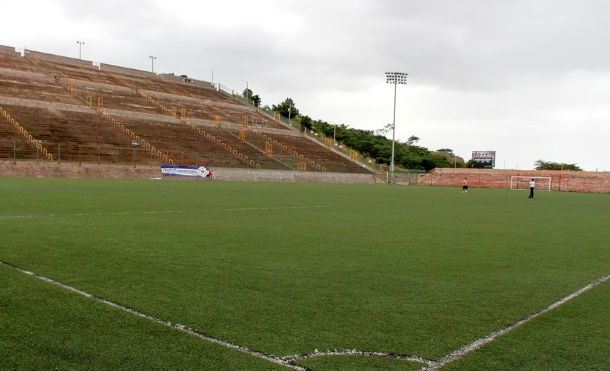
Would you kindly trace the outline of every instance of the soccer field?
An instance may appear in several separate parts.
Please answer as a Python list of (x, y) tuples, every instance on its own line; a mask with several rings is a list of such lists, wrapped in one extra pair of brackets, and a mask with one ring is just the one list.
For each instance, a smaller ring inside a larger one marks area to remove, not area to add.
[[(0, 355), (0, 370), (305, 370), (331, 371), (343, 370), (607, 370), (610, 364), (609, 256), (610, 202), (609, 195), (541, 192), (531, 201), (523, 191), (476, 189), (462, 195), (461, 189), (378, 185), (346, 185), (127, 180), (14, 179), (0, 178)], [(481, 340), (481, 347), (463, 348)]]

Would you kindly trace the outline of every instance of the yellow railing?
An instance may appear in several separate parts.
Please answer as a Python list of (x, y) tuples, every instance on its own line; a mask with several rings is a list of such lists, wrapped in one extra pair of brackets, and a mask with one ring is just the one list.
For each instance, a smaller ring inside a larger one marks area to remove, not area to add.
[(174, 161), (167, 155), (158, 150), (157, 148), (128, 128), (122, 123), (112, 117), (102, 109), (95, 110), (100, 116), (119, 129), (123, 133), (129, 136), (134, 140), (136, 140), (141, 144), (139, 145), (143, 147), (156, 157), (169, 164), (174, 164)]
[[(186, 117), (185, 111), (181, 111), (183, 112), (180, 119), (182, 123), (191, 129), (197, 132), (208, 140), (220, 146), (225, 150), (249, 165), (249, 166), (259, 168), (263, 167), (258, 162), (250, 158), (230, 145), (225, 143), (212, 134), (189, 121)], [(145, 98), (151, 103), (164, 112), (175, 117), (177, 111), (176, 108), (170, 109), (151, 97), (141, 92), (138, 93)]]
[(249, 116), (243, 116), (240, 121), (239, 116), (235, 116), (213, 105), (207, 104), (210, 109), (228, 118), (228, 121), (244, 126), (249, 131), (262, 138), (266, 144), (265, 153), (272, 153), (267, 146), (267, 144), (273, 145), (291, 155), (291, 156), (304, 162), (314, 169), (325, 172), (327, 169), (319, 163), (309, 158), (288, 145), (281, 142), (270, 136), (265, 134), (258, 130), (249, 123)]
[[(289, 146), (257, 130), (249, 123), (249, 116), (238, 117), (210, 104), (206, 104), (211, 110), (215, 111), (228, 118), (228, 121), (242, 125), (259, 137), (263, 138), (266, 144), (264, 153), (268, 156), (274, 152), (266, 145), (269, 144), (274, 145), (294, 157), (304, 162), (313, 168), (323, 172), (327, 169), (319, 163), (311, 159)], [(209, 140), (223, 147), (223, 148), (251, 166), (261, 168), (260, 164), (234, 148), (198, 126), (191, 123), (186, 117), (186, 110), (182, 107), (179, 119), (189, 127), (200, 133)], [(164, 155), (159, 156), (158, 152), (154, 147), (137, 135), (123, 124), (112, 118), (102, 110), (103, 104), (103, 98), (98, 96), (97, 107), (94, 107), (93, 97), (88, 96), (86, 100), (86, 104), (94, 109), (123, 132), (134, 139), (139, 140), (143, 143), (157, 156), (164, 160), (173, 161)], [(146, 99), (157, 108), (169, 115), (178, 119), (178, 112), (176, 107), (168, 108), (153, 98), (141, 92), (137, 87), (133, 87), (118, 76), (112, 75), (126, 87), (133, 88), (138, 94)], [(60, 71), (56, 71), (68, 80), (67, 87), (60, 83), (70, 94), (77, 95), (74, 83)], [(220, 126), (220, 116), (216, 115), (213, 120)], [(32, 61), (37, 68), (41, 69), (39, 61)], [(240, 136), (242, 141), (245, 141), (245, 134)]]
[[(124, 125), (124, 124), (113, 118), (103, 110), (103, 97), (98, 97), (97, 102), (97, 107), (94, 106), (94, 100), (92, 96), (86, 96), (85, 100), (85, 104), (96, 111), (99, 115), (119, 129), (123, 133), (138, 141), (155, 156), (163, 161), (170, 164), (175, 162), (167, 155), (158, 150), (151, 144), (142, 138)], [(59, 80), (58, 76), (47, 70), (43, 71), (48, 75), (52, 75), (59, 84), (67, 90), (69, 94), (73, 95), (82, 101), (82, 97), (78, 95), (76, 87), (73, 81), (62, 72), (54, 68), (52, 69), (66, 79), (68, 83), (65, 85)], [(38, 70), (42, 70), (37, 55), (34, 64)]]
[(0, 112), (5, 119), (18, 131), (19, 131), (26, 141), (32, 144), (49, 160), (53, 160), (54, 156), (40, 143), (40, 141), (35, 139), (25, 128), (7, 112), (0, 106)]

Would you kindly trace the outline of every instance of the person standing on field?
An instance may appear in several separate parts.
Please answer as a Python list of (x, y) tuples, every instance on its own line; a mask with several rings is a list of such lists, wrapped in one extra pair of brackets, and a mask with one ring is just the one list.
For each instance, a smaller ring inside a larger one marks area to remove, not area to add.
[(463, 180), (462, 193), (467, 193), (468, 191), (468, 184), (467, 179), (465, 176)]
[(535, 182), (533, 178), (532, 178), (530, 182), (529, 181), (530, 193), (528, 198), (532, 198), (533, 200), (534, 196)]

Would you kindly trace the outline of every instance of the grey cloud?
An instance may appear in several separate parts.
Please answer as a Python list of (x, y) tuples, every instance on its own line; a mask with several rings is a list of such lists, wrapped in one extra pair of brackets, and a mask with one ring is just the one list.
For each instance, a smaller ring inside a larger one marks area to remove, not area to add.
[[(209, 80), (213, 68), (215, 80), (240, 91), (245, 87), (242, 79), (249, 80), (251, 88), (262, 96), (264, 104), (275, 104), (288, 95), (307, 106), (306, 113), (313, 117), (342, 122), (361, 128), (376, 128), (386, 123), (381, 117), (391, 108), (385, 97), (369, 96), (383, 92), (384, 72), (392, 70), (408, 72), (411, 88), (403, 90), (402, 96), (427, 89), (428, 95), (410, 98), (419, 102), (415, 113), (402, 115), (410, 121), (407, 135), (424, 133), (431, 140), (446, 136), (465, 148), (481, 145), (472, 137), (492, 128), (494, 132), (484, 141), (499, 148), (511, 148), (512, 144), (494, 143), (507, 137), (502, 130), (521, 133), (529, 126), (569, 128), (572, 121), (588, 130), (575, 137), (570, 133), (557, 147), (593, 136), (605, 142), (596, 146), (608, 153), (608, 67), (609, 63), (608, 0), (437, 0), (415, 1), (391, 0), (260, 0), (251, 14), (244, 14), (239, 1), (229, 0), (233, 11), (222, 14), (208, 13), (182, 20), (183, 12), (192, 12), (200, 3), (177, 2), (169, 13), (167, 3), (143, 1), (122, 1), (88, 2), (59, 0), (66, 22), (41, 25), (39, 30), (23, 27), (19, 33), (31, 48), (73, 56), (77, 53), (75, 38), (87, 37), (84, 58), (136, 68), (150, 69), (149, 55), (157, 55), (156, 72), (172, 72)], [(358, 108), (349, 110), (350, 98), (361, 102)], [(435, 143), (440, 147), (458, 147), (457, 143)], [(555, 132), (552, 141), (559, 141), (563, 134)], [(545, 137), (533, 137), (532, 142), (545, 142)], [(570, 109), (569, 118), (561, 114), (566, 107)], [(13, 32), (0, 26), (3, 36)], [(416, 108), (399, 104), (399, 108)], [(31, 30), (39, 34), (27, 36)]]

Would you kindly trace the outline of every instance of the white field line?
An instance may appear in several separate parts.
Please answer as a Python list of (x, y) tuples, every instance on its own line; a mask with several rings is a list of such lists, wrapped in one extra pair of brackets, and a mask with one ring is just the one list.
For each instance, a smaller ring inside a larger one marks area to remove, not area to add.
[(294, 364), (280, 358), (257, 351), (206, 335), (194, 329), (181, 324), (168, 321), (149, 315), (139, 311), (108, 300), (94, 295), (66, 284), (56, 281), (52, 279), (21, 268), (9, 263), (0, 260), (0, 264), (56, 286), (60, 287), (75, 293), (117, 309), (124, 311), (139, 317), (144, 318), (168, 327), (176, 329), (197, 337), (203, 340), (223, 346), (249, 355), (255, 357), (299, 371), (307, 371), (306, 368)]
[(430, 366), (436, 363), (436, 361), (429, 360), (421, 357), (405, 355), (369, 351), (349, 350), (332, 350), (320, 351), (316, 349), (315, 352), (307, 354), (285, 356), (280, 359), (282, 359), (289, 362), (325, 356), (356, 355), (370, 357), (375, 357), (396, 359), (427, 364)]
[(534, 313), (527, 316), (500, 330), (493, 332), (485, 337), (479, 339), (445, 356), (440, 360), (426, 367), (424, 367), (419, 371), (436, 371), (447, 364), (459, 359), (471, 352), (490, 342), (516, 328), (521, 326), (535, 318), (556, 308), (596, 286), (610, 278), (610, 274), (608, 274), (591, 283), (569, 295)]
[(0, 220), (20, 219), (41, 218), (47, 218), (73, 216), (114, 216), (137, 215), (171, 214), (190, 213), (198, 213), (220, 211), (258, 211), (275, 210), (298, 209), (309, 209), (324, 208), (327, 206), (321, 205), (315, 205), (313, 206), (289, 206), (267, 207), (235, 208), (226, 208), (216, 209), (210, 208), (199, 210), (174, 210), (140, 211), (108, 212), (84, 212), (68, 214), (57, 214), (35, 215), (16, 215), (0, 216)]
[(307, 371), (308, 369), (294, 364), (295, 361), (325, 356), (342, 355), (358, 355), (362, 356), (390, 358), (428, 364), (418, 371), (435, 371), (477, 349), (516, 328), (521, 326), (535, 318), (552, 310), (598, 285), (610, 279), (610, 274), (604, 276), (569, 295), (534, 313), (529, 315), (502, 329), (494, 332), (467, 345), (445, 356), (440, 361), (435, 361), (416, 356), (393, 354), (369, 351), (349, 350), (332, 350), (320, 351), (316, 349), (313, 353), (278, 357), (260, 352), (219, 339), (204, 334), (187, 326), (158, 318), (94, 295), (71, 286), (0, 260), (0, 264), (46, 282), (63, 288), (88, 298), (135, 315), (184, 332), (210, 342), (214, 343), (296, 370)]

